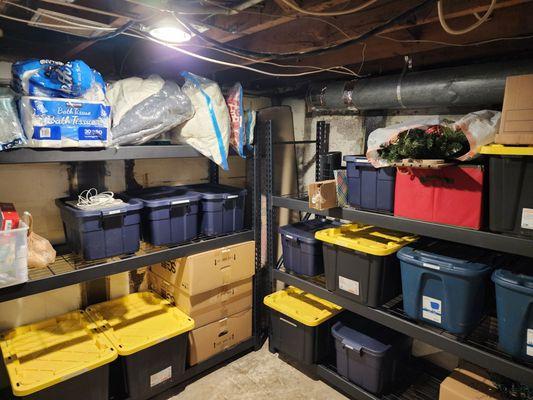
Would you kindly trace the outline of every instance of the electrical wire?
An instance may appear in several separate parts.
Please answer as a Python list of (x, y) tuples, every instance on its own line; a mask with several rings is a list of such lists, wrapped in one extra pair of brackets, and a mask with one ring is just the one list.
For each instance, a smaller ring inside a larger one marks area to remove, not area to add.
[(361, 11), (367, 8), (371, 5), (377, 2), (379, 0), (370, 0), (358, 6), (351, 9), (338, 11), (324, 12), (320, 12), (310, 11), (302, 8), (295, 4), (289, 0), (280, 0), (285, 4), (294, 10), (300, 13), (308, 15), (317, 16), (340, 16), (344, 15), (351, 14)]
[(513, 40), (518, 40), (533, 39), (533, 35), (520, 36), (510, 37), (502, 37), (490, 39), (482, 41), (461, 44), (459, 43), (454, 43), (439, 41), (429, 40), (419, 39), (421, 40), (411, 39), (397, 39), (390, 37), (381, 35), (377, 35), (377, 37), (395, 42), (402, 43), (422, 43), (437, 44), (454, 47), (469, 47), (482, 45), (500, 41)]
[(446, 21), (443, 9), (444, 7), (444, 0), (438, 0), (437, 5), (438, 15), (439, 21), (442, 27), (448, 34), (455, 35), (461, 35), (465, 34), (474, 30), (480, 26), (487, 21), (492, 14), (495, 8), (496, 4), (496, 0), (491, 0), (491, 3), (488, 9), (482, 17), (476, 16), (477, 22), (468, 27), (461, 29), (454, 29), (449, 26)]

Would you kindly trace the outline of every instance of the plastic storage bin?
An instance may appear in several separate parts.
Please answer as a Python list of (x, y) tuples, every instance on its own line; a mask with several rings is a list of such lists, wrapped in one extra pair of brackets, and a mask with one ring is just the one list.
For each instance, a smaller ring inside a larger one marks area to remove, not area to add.
[(264, 297), (264, 304), (270, 308), (270, 347), (305, 364), (316, 363), (324, 359), (330, 351), (332, 343), (330, 332), (332, 318), (342, 311), (341, 307), (294, 287), (287, 288)]
[(387, 230), (365, 225), (350, 224), (324, 230), (316, 232), (316, 238), (324, 242), (323, 249), (326, 283), (326, 288), (360, 303), (375, 307), (385, 303), (399, 294), (401, 289), (399, 263), (394, 253), (403, 246), (417, 240), (416, 236)]
[(187, 338), (186, 333), (194, 328), (194, 321), (167, 301), (152, 292), (141, 292), (88, 307), (87, 312), (117, 350), (120, 358), (111, 365), (112, 387), (113, 396), (127, 395), (128, 400), (136, 400), (147, 399), (175, 385), (185, 369)]
[(0, 346), (14, 395), (25, 400), (77, 400), (81, 398), (85, 400), (109, 400), (109, 364), (117, 358), (117, 351), (105, 336), (96, 327), (82, 309), (37, 323), (16, 328), (0, 335)]
[(340, 169), (341, 166), (342, 154), (340, 151), (335, 151), (322, 154), (318, 154), (318, 160), (320, 175), (318, 181), (321, 181), (334, 179), (334, 171)]
[(335, 340), (336, 360), (337, 372), (342, 376), (368, 391), (378, 395), (389, 390), (400, 377), (402, 369), (409, 358), (412, 341), (409, 337), (360, 317), (349, 325), (339, 322), (335, 323), (330, 330)]
[(493, 253), (483, 249), (459, 244), (440, 241), (432, 241), (405, 247), (398, 252), (398, 257), (401, 261), (401, 267), (404, 310), (409, 317), (440, 327), (452, 333), (459, 334), (466, 334), (475, 327), (485, 315), (492, 267)]
[(211, 236), (236, 232), (243, 229), (244, 223), (244, 209), (245, 205), (246, 189), (237, 188), (223, 185), (213, 184), (200, 184), (188, 186), (190, 190), (201, 194), (202, 203), (201, 230), (204, 235)]
[(394, 215), (409, 218), (444, 224), (468, 227), (468, 228), (478, 229), (482, 226), (483, 214), (484, 170), (481, 165), (465, 165), (463, 166), (451, 166), (440, 169), (414, 169), (407, 171), (399, 171), (396, 176), (394, 210)]
[(17, 229), (7, 230), (0, 231), (0, 288), (14, 285), (26, 282), (28, 279), (28, 270), (27, 266), (28, 256), (27, 238), (28, 234), (28, 226), (21, 221)]
[(142, 233), (143, 239), (155, 245), (174, 245), (194, 239), (198, 236), (198, 220), (201, 195), (191, 191), (185, 187), (162, 187), (158, 188), (152, 188), (133, 197), (141, 201), (144, 207), (142, 211)]
[[(490, 163), (489, 186), (490, 190), (489, 205), (490, 209), (489, 218), (489, 226), (492, 231), (505, 233), (527, 237), (533, 237), (533, 184), (533, 156), (522, 157), (509, 157), (491, 156)], [(533, 147), (531, 149), (533, 155)]]
[(322, 250), (322, 243), (315, 238), (315, 232), (319, 230), (329, 228), (335, 226), (331, 221), (315, 219), (284, 226), (279, 228), (281, 238), (284, 262), (285, 268), (296, 273), (309, 276), (314, 276), (324, 273), (324, 268)]
[(139, 200), (132, 199), (122, 205), (98, 210), (82, 210), (66, 203), (67, 198), (56, 200), (62, 219), (68, 244), (72, 251), (81, 255), (86, 260), (98, 259), (136, 252), (139, 248), (140, 240), (140, 216), (143, 205)]
[(529, 259), (521, 259), (519, 263), (515, 264), (512, 270), (497, 269), (492, 276), (496, 289), (496, 298), (499, 336), (499, 347), (513, 356), (529, 362), (533, 362), (533, 262)]
[(392, 213), (394, 208), (394, 196), (395, 186), (396, 168), (374, 168), (366, 158), (362, 156), (357, 156), (349, 155), (344, 157), (347, 167), (348, 189), (348, 201), (351, 206), (367, 210)]

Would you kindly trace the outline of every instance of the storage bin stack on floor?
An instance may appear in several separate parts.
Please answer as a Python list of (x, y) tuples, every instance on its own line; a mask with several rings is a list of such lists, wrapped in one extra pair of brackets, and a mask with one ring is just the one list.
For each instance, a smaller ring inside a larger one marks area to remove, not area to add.
[(246, 242), (205, 252), (151, 266), (148, 279), (151, 288), (172, 302), (195, 321), (195, 329), (189, 334), (188, 359), (190, 365), (195, 365), (251, 337), (252, 331), (253, 276), (255, 272), (255, 242)]
[(360, 303), (375, 307), (383, 304), (400, 294), (400, 270), (395, 253), (404, 246), (415, 241), (417, 237), (413, 235), (383, 229), (372, 226), (353, 223), (316, 232), (315, 237), (323, 242), (323, 252), (326, 282), (327, 289)]
[(287, 288), (264, 297), (264, 304), (270, 308), (270, 332), (269, 339), (271, 348), (291, 357), (296, 360), (305, 364), (312, 364), (322, 362), (332, 351), (332, 339), (330, 329), (337, 315), (341, 312), (342, 308), (330, 302), (294, 287)]
[(0, 335), (0, 346), (14, 396), (19, 399), (30, 400), (77, 400), (81, 398), (85, 400), (109, 400), (109, 364), (118, 358), (117, 349), (83, 310), (77, 310), (60, 316), (5, 332)]
[(186, 361), (187, 339), (186, 333), (194, 328), (193, 319), (154, 293), (150, 292), (139, 292), (120, 298), (88, 307), (86, 312), (118, 352), (120, 358), (111, 365), (111, 387), (110, 394), (112, 398), (126, 398), (130, 400), (145, 400), (177, 384), (185, 369)]

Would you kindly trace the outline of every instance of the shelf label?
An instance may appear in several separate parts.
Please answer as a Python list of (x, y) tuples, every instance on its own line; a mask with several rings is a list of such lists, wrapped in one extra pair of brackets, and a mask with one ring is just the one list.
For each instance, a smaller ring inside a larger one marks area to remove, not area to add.
[(359, 296), (359, 282), (354, 280), (349, 279), (342, 276), (339, 276), (338, 285), (339, 285), (339, 289), (353, 294), (357, 296)]
[(422, 317), (426, 319), (440, 324), (442, 321), (442, 304), (441, 300), (426, 296), (422, 296)]
[(522, 211), (521, 228), (525, 229), (529, 229), (533, 230), (533, 209), (529, 208), (523, 208)]
[(533, 329), (528, 329), (527, 331), (527, 335), (526, 354), (529, 356), (533, 357)]
[(170, 366), (150, 376), (150, 387), (153, 387), (162, 383), (168, 380), (172, 377), (172, 366)]

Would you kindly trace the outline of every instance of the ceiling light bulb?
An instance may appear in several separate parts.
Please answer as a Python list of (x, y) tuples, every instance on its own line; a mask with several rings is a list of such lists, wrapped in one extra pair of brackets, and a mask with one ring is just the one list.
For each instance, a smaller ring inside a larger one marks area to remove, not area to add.
[(154, 27), (149, 29), (149, 34), (153, 37), (161, 41), (169, 43), (180, 43), (188, 41), (192, 38), (191, 34), (179, 27), (174, 25), (165, 25)]

